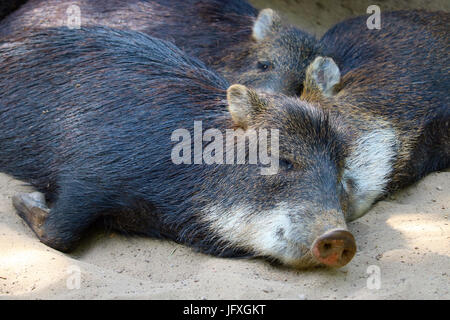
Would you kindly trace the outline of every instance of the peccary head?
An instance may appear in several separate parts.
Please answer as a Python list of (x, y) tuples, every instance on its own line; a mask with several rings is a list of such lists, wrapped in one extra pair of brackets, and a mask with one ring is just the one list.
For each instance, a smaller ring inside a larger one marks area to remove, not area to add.
[(306, 69), (317, 53), (318, 49), (315, 38), (297, 29), (282, 23), (282, 19), (272, 9), (265, 9), (260, 12), (254, 24), (252, 30), (252, 37), (246, 57), (242, 61), (242, 67), (236, 82), (243, 84), (273, 92), (282, 93), (291, 96), (300, 95), (302, 91), (302, 87)]
[(260, 165), (228, 166), (222, 178), (216, 174), (215, 201), (207, 206), (202, 219), (208, 224), (211, 231), (228, 245), (296, 267), (323, 265), (338, 267), (343, 266), (351, 260), (356, 250), (354, 238), (346, 229), (345, 211), (347, 204), (347, 198), (341, 183), (342, 166), (346, 153), (344, 141), (346, 137), (339, 120), (319, 109), (296, 98), (258, 92), (241, 85), (232, 85), (227, 92), (228, 108), (235, 126), (242, 136), (250, 130), (278, 129), (279, 139), (278, 150), (274, 150), (274, 143), (270, 140), (269, 152), (278, 154), (278, 171), (273, 174), (260, 175)]

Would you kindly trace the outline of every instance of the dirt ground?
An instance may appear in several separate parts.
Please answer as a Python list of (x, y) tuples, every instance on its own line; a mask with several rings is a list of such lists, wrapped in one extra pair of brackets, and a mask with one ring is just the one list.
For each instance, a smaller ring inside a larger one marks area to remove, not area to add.
[[(431, 174), (413, 186), (379, 203), (365, 216), (349, 225), (349, 229), (356, 237), (358, 252), (350, 264), (338, 270), (318, 269), (299, 271), (273, 266), (262, 260), (240, 260), (216, 258), (193, 252), (190, 248), (170, 242), (144, 238), (127, 238), (114, 234), (95, 233), (90, 235), (73, 254), (63, 254), (43, 245), (16, 214), (11, 204), (11, 197), (18, 192), (30, 190), (20, 182), (0, 173), (0, 298), (7, 299), (25, 298), (30, 299), (185, 299), (450, 299), (450, 171)], [(260, 8), (271, 7), (284, 12), (289, 20), (318, 36), (335, 23), (347, 17), (364, 14), (370, 1), (293, 1), (274, 1), (254, 0), (254, 4)], [(382, 10), (406, 8), (450, 9), (450, 1), (403, 1), (377, 1)]]
[(379, 5), (382, 14), (383, 11), (401, 10), (422, 9), (433, 11), (441, 10), (442, 11), (450, 11), (450, 1), (446, 0), (381, 0), (377, 1), (369, 0), (251, 0), (249, 1), (259, 9), (268, 8), (272, 8), (283, 14), (289, 22), (295, 24), (304, 30), (319, 37), (335, 24), (348, 18), (361, 15), (365, 15), (369, 5)]

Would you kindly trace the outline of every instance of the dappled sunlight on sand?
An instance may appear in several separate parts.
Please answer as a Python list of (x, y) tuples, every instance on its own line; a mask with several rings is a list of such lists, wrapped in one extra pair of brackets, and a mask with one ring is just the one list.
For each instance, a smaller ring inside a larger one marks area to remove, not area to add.
[[(401, 233), (407, 243), (407, 245), (413, 248), (426, 247), (431, 252), (450, 257), (450, 222), (448, 218), (445, 214), (397, 214), (390, 217), (386, 222), (391, 227)], [(448, 240), (446, 241), (442, 241), (443, 238)]]
[(62, 254), (51, 249), (46, 248), (44, 245), (37, 242), (32, 238), (19, 235), (15, 232), (2, 224), (0, 239), (0, 296), (5, 294), (16, 296), (33, 292), (33, 293), (59, 282), (68, 276), (68, 272), (70, 265), (70, 260), (66, 259)]
[(50, 253), (44, 251), (25, 249), (25, 250), (1, 252), (0, 257), (0, 277), (2, 277), (2, 283), (8, 283), (9, 289), (5, 290), (0, 287), (0, 294), (7, 294), (15, 296), (29, 293), (41, 290), (53, 284), (61, 281), (65, 274), (62, 270), (68, 270), (68, 264), (61, 259), (57, 259)]

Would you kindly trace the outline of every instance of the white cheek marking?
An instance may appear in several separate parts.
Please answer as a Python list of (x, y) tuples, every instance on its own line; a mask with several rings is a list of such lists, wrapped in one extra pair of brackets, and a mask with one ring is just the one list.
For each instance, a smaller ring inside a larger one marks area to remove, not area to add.
[(372, 205), (374, 201), (384, 193), (386, 185), (388, 184), (390, 176), (393, 170), (393, 164), (397, 154), (398, 141), (394, 129), (376, 129), (359, 138), (356, 143), (355, 147), (351, 154), (347, 159), (343, 176), (344, 181), (352, 180), (354, 185), (352, 191), (344, 182), (344, 186), (350, 197), (354, 211), (348, 219), (353, 220), (363, 215)]
[[(294, 224), (288, 216), (290, 210), (286, 203), (280, 203), (277, 207), (271, 210), (255, 213), (249, 206), (233, 206), (232, 208), (226, 209), (216, 205), (209, 208), (205, 213), (203, 218), (210, 226), (211, 231), (216, 234), (222, 239), (229, 242), (235, 246), (253, 251), (258, 255), (262, 255), (274, 257), (284, 262), (298, 259), (303, 255), (302, 251), (305, 251), (301, 243), (300, 235), (306, 235), (304, 225)], [(288, 240), (293, 235), (296, 240)]]

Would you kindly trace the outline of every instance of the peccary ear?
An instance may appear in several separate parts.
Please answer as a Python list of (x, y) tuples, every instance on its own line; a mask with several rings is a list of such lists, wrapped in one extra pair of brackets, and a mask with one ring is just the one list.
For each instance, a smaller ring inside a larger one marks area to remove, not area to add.
[(256, 92), (242, 85), (236, 84), (229, 87), (227, 91), (227, 95), (228, 107), (230, 113), (233, 121), (235, 125), (244, 129), (247, 128), (252, 117), (262, 106), (262, 104)]
[(256, 41), (260, 41), (264, 39), (269, 34), (274, 30), (276, 25), (280, 23), (281, 19), (272, 9), (263, 9), (259, 14), (253, 26), (253, 31), (252, 36)]
[(318, 90), (321, 94), (325, 96), (330, 97), (334, 95), (336, 86), (340, 83), (341, 77), (339, 68), (331, 57), (324, 57), (318, 56), (308, 67), (306, 71), (305, 82), (305, 90), (308, 89), (314, 91)]

